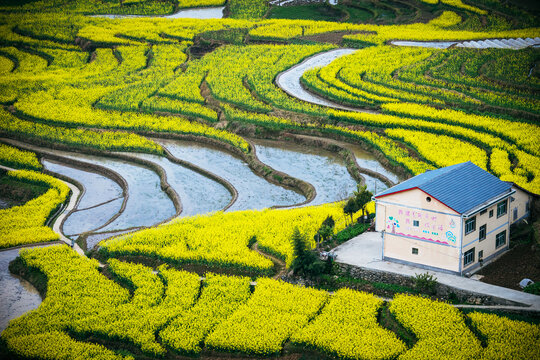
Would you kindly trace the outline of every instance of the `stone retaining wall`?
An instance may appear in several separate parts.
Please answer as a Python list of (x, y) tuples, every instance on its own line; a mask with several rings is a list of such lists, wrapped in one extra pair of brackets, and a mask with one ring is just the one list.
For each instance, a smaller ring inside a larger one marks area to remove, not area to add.
[[(474, 305), (497, 305), (520, 306), (524, 305), (513, 301), (488, 295), (468, 291), (437, 283), (436, 288), (436, 296), (443, 300), (449, 300), (452, 298), (456, 298), (461, 302)], [(350, 277), (362, 279), (371, 282), (380, 282), (415, 288), (415, 283), (413, 278), (403, 275), (387, 272), (363, 268), (347, 264), (337, 263), (335, 265), (338, 270), (350, 276)], [(418, 274), (422, 273), (421, 269)]]

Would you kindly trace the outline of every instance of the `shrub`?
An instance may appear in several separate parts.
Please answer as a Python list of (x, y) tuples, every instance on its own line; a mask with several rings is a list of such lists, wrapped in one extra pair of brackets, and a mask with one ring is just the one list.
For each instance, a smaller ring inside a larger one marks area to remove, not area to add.
[(540, 282), (535, 283), (531, 284), (530, 284), (526, 286), (523, 290), (524, 292), (536, 295), (540, 295)]
[(437, 278), (430, 274), (426, 272), (427, 273), (419, 274), (415, 274), (414, 280), (416, 289), (421, 292), (429, 294), (435, 294), (436, 292)]

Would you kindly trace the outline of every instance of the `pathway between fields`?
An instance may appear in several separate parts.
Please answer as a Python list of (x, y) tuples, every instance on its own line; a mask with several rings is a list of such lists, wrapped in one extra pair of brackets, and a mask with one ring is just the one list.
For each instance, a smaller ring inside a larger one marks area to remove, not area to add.
[(259, 249), (258, 243), (256, 242), (252, 247), (251, 249), (255, 251), (261, 255), (269, 259), (273, 262), (275, 266), (277, 271), (276, 275), (274, 275), (273, 279), (279, 279), (287, 273), (286, 263), (282, 260)]

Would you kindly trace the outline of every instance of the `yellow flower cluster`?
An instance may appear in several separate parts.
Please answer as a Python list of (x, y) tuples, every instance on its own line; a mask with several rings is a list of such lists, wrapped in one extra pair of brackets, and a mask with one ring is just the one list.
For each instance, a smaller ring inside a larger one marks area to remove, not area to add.
[(0, 54), (4, 54), (16, 60), (17, 67), (13, 70), (15, 74), (26, 73), (37, 73), (43, 71), (47, 66), (47, 60), (42, 57), (26, 52), (20, 50), (14, 47), (0, 47)]
[(409, 122), (412, 124), (419, 124), (418, 119), (425, 119), (472, 128), (491, 133), (503, 139), (507, 139), (526, 150), (532, 154), (540, 156), (540, 146), (536, 137), (530, 134), (538, 134), (540, 130), (539, 126), (531, 123), (512, 121), (502, 118), (497, 118), (493, 116), (470, 114), (460, 111), (447, 108), (443, 109), (438, 109), (425, 105), (409, 103), (388, 103), (381, 106), (383, 112), (399, 115), (403, 115), (411, 118)]
[(399, 354), (405, 351), (406, 347), (392, 332), (379, 326), (377, 319), (378, 310), (384, 302), (373, 295), (348, 289), (340, 289), (331, 297), (330, 301), (323, 309), (320, 315), (315, 318), (310, 324), (293, 335), (292, 342), (303, 344), (316, 349), (336, 356), (341, 359), (394, 359)]
[(540, 326), (524, 322), (511, 320), (505, 317), (500, 317), (496, 315), (476, 312), (467, 315), (472, 321), (472, 326), (476, 328), (479, 333), (487, 339), (487, 346), (484, 350), (480, 359), (484, 360), (507, 359), (523, 359), (521, 360), (535, 359), (540, 357)]
[(141, 308), (145, 308), (157, 305), (163, 297), (164, 293), (164, 284), (158, 277), (153, 274), (152, 269), (142, 265), (123, 262), (116, 259), (110, 259), (108, 262), (110, 270), (121, 283), (126, 283), (128, 288), (133, 288), (134, 290), (130, 305)]
[(42, 166), (37, 157), (35, 153), (23, 150), (1, 143), (0, 144), (0, 164), (10, 167), (37, 170), (41, 170)]
[(442, 3), (445, 4), (458, 8), (464, 9), (473, 12), (477, 13), (481, 15), (485, 15), (489, 13), (485, 10), (474, 6), (468, 5), (463, 3), (462, 0), (441, 0)]
[(391, 138), (402, 140), (406, 143), (414, 147), (421, 156), (438, 167), (444, 167), (468, 161), (472, 162), (484, 169), (487, 169), (487, 155), (485, 151), (471, 144), (446, 135), (438, 135), (420, 131), (400, 129), (388, 129), (384, 132)]
[(315, 315), (327, 300), (328, 296), (325, 292), (309, 288), (298, 287), (287, 283), (266, 278), (259, 278), (254, 294), (245, 305), (241, 307), (226, 321), (219, 324), (206, 340), (206, 344), (209, 348), (227, 351), (267, 356), (279, 353), (284, 343), (290, 336), (308, 323)]
[(162, 153), (162, 148), (156, 143), (138, 135), (123, 132), (101, 131), (55, 127), (18, 119), (4, 110), (0, 108), (0, 131), (9, 135), (26, 140), (31, 139), (51, 143), (58, 142), (77, 147), (90, 147), (102, 150), (115, 150), (144, 151), (152, 153)]
[(434, 19), (427, 23), (419, 23), (403, 25), (357, 25), (356, 30), (362, 30), (365, 32), (374, 32), (374, 35), (365, 34), (345, 35), (344, 39), (362, 44), (368, 43), (383, 44), (390, 40), (442, 41), (471, 40), (478, 39), (517, 38), (536, 37), (538, 33), (538, 29), (534, 28), (510, 30), (498, 31), (484, 31), (484, 28), (474, 29), (477, 31), (465, 30), (449, 30), (448, 27), (455, 25), (461, 22), (461, 17), (452, 11), (444, 11), (439, 17)]
[(80, 256), (65, 245), (61, 245), (20, 251), (20, 257), (25, 265), (39, 270), (44, 273), (47, 279), (47, 295), (38, 309), (10, 322), (8, 327), (2, 334), (2, 338), (6, 343), (7, 348), (16, 354), (27, 358), (68, 359), (84, 358), (121, 359), (125, 358), (101, 345), (90, 343), (79, 342), (67, 334), (68, 327), (77, 319), (95, 313), (101, 309), (113, 308), (129, 300), (129, 292), (108, 279), (98, 272), (98, 262)]
[[(131, 301), (112, 307), (104, 307), (94, 314), (79, 318), (70, 325), (70, 330), (80, 334), (89, 335), (96, 335), (108, 339), (119, 339), (137, 346), (145, 353), (152, 356), (163, 356), (166, 352), (162, 345), (156, 342), (156, 332), (170, 320), (191, 306), (195, 301), (199, 293), (200, 281), (198, 275), (191, 273), (169, 269), (165, 266), (159, 267), (159, 274), (154, 274), (152, 268), (137, 264), (125, 263), (113, 259), (109, 262), (112, 271), (120, 281), (126, 283), (135, 290)], [(164, 283), (168, 285), (164, 296)]]
[(17, 170), (15, 171), (9, 171), (7, 175), (19, 181), (34, 183), (47, 186), (49, 189), (42, 195), (29, 201), (23, 205), (0, 210), (0, 248), (10, 247), (22, 244), (44, 242), (58, 240), (60, 236), (50, 228), (45, 225), (50, 216), (67, 200), (70, 190), (64, 183), (50, 176), (29, 170)]
[(268, 273), (273, 267), (273, 262), (249, 249), (251, 239), (255, 238), (261, 248), (285, 260), (289, 266), (294, 258), (291, 237), (295, 226), (315, 245), (312, 239), (326, 217), (331, 216), (336, 221), (335, 232), (339, 231), (346, 227), (346, 219), (340, 203), (286, 210), (268, 209), (260, 211), (241, 211), (229, 213), (218, 212), (214, 214), (181, 219), (158, 227), (113, 239), (103, 244), (101, 251), (110, 256), (137, 255), (156, 257), (168, 262), (179, 263), (199, 263), (222, 266), (230, 266)]
[(231, 18), (240, 19), (259, 19), (263, 17), (266, 13), (269, 7), (268, 1), (264, 0), (229, 0), (229, 5), (228, 3)]
[(251, 294), (250, 289), (250, 279), (245, 277), (226, 276), (213, 274), (207, 274), (203, 284), (202, 292), (195, 306), (184, 312), (170, 323), (159, 334), (164, 344), (178, 352), (188, 354), (197, 354), (201, 352), (201, 344), (206, 337), (216, 326), (224, 321), (240, 307), (245, 303)]
[(80, 342), (67, 334), (100, 337), (118, 344), (119, 340), (140, 348), (146, 355), (159, 356), (165, 355), (165, 348), (155, 339), (161, 339), (165, 345), (184, 354), (197, 355), (204, 344), (209, 349), (268, 356), (281, 352), (285, 340), (344, 359), (438, 359), (537, 359), (540, 327), (490, 314), (474, 313), (468, 315), (473, 326), (487, 344), (484, 349), (465, 323), (465, 316), (453, 306), (426, 298), (398, 294), (390, 303), (390, 310), (395, 319), (415, 335), (417, 341), (409, 351), (395, 334), (382, 328), (377, 321), (377, 314), (383, 301), (372, 295), (347, 289), (340, 289), (332, 296), (323, 291), (298, 286), (266, 278), (258, 278), (251, 298), (249, 278), (210, 274), (201, 282), (198, 275), (161, 266), (156, 273), (150, 267), (113, 260), (109, 264), (114, 278), (133, 290), (133, 298), (128, 291), (100, 273), (98, 261), (80, 256), (64, 245), (22, 250), (21, 259), (24, 265), (40, 271), (47, 277), (47, 296), (38, 309), (12, 321), (1, 337), (10, 351), (27, 358), (74, 359), (78, 358), (123, 359), (120, 355), (94, 343)]
[(403, 326), (415, 334), (418, 340), (414, 346), (399, 358), (405, 360), (412, 359), (416, 360), (429, 359), (454, 359), (459, 360), (472, 359), (478, 359), (482, 351), (480, 342), (465, 324), (464, 317), (457, 309), (448, 304), (420, 297), (401, 294), (395, 296), (390, 305), (390, 311)]
[(430, 89), (432, 93), (419, 94), (416, 85), (407, 84), (394, 80), (392, 74), (395, 70), (424, 60), (432, 54), (433, 50), (420, 48), (380, 46), (362, 49), (350, 55), (341, 57), (337, 59), (327, 66), (316, 70), (316, 74), (320, 81), (313, 81), (313, 75), (309, 73), (301, 79), (317, 92), (323, 93), (330, 92), (337, 100), (359, 105), (368, 104), (375, 104), (400, 100), (427, 103), (442, 103), (435, 98), (436, 90)]
[(190, 117), (199, 118), (214, 122), (218, 122), (218, 114), (213, 110), (198, 103), (189, 102), (163, 97), (157, 97), (157, 96), (145, 100), (141, 104), (139, 109), (153, 113), (157, 112), (161, 112), (175, 114), (181, 114)]

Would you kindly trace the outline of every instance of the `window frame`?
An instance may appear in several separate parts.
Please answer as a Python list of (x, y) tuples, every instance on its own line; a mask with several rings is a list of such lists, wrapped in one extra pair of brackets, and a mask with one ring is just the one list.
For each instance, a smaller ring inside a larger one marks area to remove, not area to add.
[[(467, 235), (475, 231), (476, 229), (476, 216), (473, 216), (465, 221), (465, 235)], [(472, 225), (472, 229), (468, 229), (468, 228), (471, 223)]]
[(475, 249), (474, 247), (464, 253), (463, 254), (463, 261), (464, 267), (465, 267), (475, 262)]
[[(501, 247), (507, 243), (507, 232), (506, 230), (502, 230), (504, 231), (498, 233), (495, 237), (495, 248), (497, 249)], [(500, 242), (500, 238), (504, 238), (504, 242)], [(504, 236), (501, 236), (502, 235)]]
[[(508, 210), (508, 201), (506, 198), (505, 200), (498, 203), (497, 204), (497, 218), (499, 218), (507, 214)], [(504, 213), (499, 210), (503, 207), (502, 206), (503, 204), (504, 206)]]
[(487, 235), (487, 224), (485, 224), (479, 227), (479, 241), (482, 241), (486, 239)]

